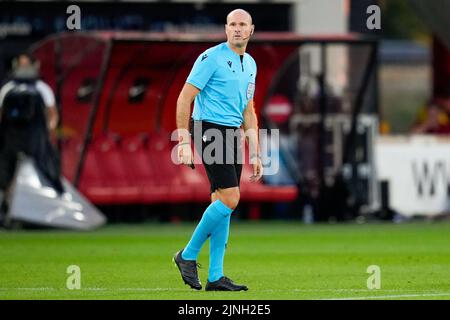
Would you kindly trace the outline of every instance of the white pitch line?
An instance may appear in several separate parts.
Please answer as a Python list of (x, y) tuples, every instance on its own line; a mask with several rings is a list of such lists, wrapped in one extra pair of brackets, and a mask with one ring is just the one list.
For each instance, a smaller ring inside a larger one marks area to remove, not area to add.
[(38, 287), (36, 288), (0, 288), (0, 291), (16, 290), (31, 291), (53, 291), (58, 289), (47, 287)]
[(393, 295), (376, 296), (356, 297), (336, 298), (321, 299), (324, 300), (359, 300), (380, 299), (398, 298), (419, 297), (430, 297), (445, 296), (449, 296), (450, 298), (450, 292), (448, 293), (439, 293), (419, 294), (413, 294)]
[[(293, 289), (294, 292), (346, 292), (375, 292), (373, 291), (375, 290), (367, 289)], [(418, 290), (412, 289), (377, 289), (377, 290), (374, 291), (380, 292), (415, 292)], [(435, 292), (437, 290), (433, 290), (431, 289), (429, 290), (422, 290), (422, 292), (425, 291)], [(277, 290), (280, 291), (286, 291), (284, 290)]]
[(21, 291), (71, 291), (75, 292), (80, 291), (117, 291), (186, 291), (186, 289), (174, 288), (105, 288), (89, 287), (71, 290), (64, 288), (39, 287), (35, 288), (0, 288), (0, 291), (14, 291), (12, 290)]
[[(20, 287), (18, 288), (0, 288), (0, 291), (71, 291), (75, 292), (84, 291), (107, 291), (111, 292), (120, 291), (164, 292), (162, 291), (171, 292), (177, 291), (186, 292), (190, 288), (146, 288), (138, 287), (116, 288), (87, 287), (76, 290), (71, 290), (61, 287), (62, 288), (46, 287)], [(422, 290), (420, 291), (412, 289), (411, 290), (405, 289), (377, 289), (376, 292), (408, 292), (411, 294), (399, 295), (373, 296), (348, 298), (330, 298), (333, 299), (368, 299), (380, 297), (392, 297), (432, 295), (450, 295), (450, 293), (436, 293), (436, 290)], [(262, 290), (254, 290), (255, 292), (272, 293), (280, 292), (284, 293), (291, 292), (303, 293), (326, 292), (338, 293), (353, 292), (374, 292), (374, 290), (364, 289), (293, 289), (289, 290), (281, 289), (264, 289)]]
[(186, 291), (186, 289), (174, 288), (118, 288), (116, 289), (112, 289), (110, 290), (127, 291)]

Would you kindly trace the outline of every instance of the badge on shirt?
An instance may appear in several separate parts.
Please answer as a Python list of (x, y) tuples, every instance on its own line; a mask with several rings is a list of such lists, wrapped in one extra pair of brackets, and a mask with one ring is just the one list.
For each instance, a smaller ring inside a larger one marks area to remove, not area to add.
[(247, 90), (247, 99), (249, 99), (253, 96), (255, 89), (255, 84), (250, 82), (248, 85)]

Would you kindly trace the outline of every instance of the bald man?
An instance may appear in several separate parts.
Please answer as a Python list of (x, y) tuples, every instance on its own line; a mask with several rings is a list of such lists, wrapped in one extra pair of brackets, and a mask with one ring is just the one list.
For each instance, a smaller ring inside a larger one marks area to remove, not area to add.
[[(205, 211), (190, 240), (186, 247), (175, 254), (174, 261), (178, 267), (184, 282), (194, 289), (201, 290), (202, 286), (197, 274), (197, 259), (202, 246), (210, 238), (210, 261), (206, 291), (235, 291), (248, 290), (247, 286), (236, 284), (223, 274), (224, 256), (228, 238), (231, 215), (239, 203), (240, 195), (239, 187), (242, 168), (242, 160), (240, 128), (243, 127), (249, 144), (250, 162), (253, 166), (253, 174), (250, 178), (251, 182), (259, 180), (262, 175), (262, 166), (260, 160), (257, 133), (258, 127), (253, 100), (257, 68), (254, 59), (244, 51), (255, 29), (250, 14), (241, 8), (228, 13), (225, 29), (227, 41), (211, 48), (199, 55), (178, 98), (176, 118), (179, 139), (178, 154), (180, 163), (190, 166), (193, 164), (193, 154), (191, 144), (191, 135), (204, 164), (210, 184), (211, 203)], [(212, 143), (222, 144), (223, 154), (210, 156), (207, 151)], [(194, 109), (190, 120), (190, 107), (195, 98)], [(220, 132), (220, 139), (216, 136)]]

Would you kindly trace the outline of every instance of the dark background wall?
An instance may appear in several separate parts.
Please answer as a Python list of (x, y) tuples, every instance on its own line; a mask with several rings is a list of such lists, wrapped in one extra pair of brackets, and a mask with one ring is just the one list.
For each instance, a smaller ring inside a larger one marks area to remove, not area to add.
[(65, 11), (70, 4), (77, 4), (81, 10), (81, 30), (116, 30), (157, 31), (178, 30), (182, 31), (197, 30), (203, 26), (207, 31), (212, 29), (219, 30), (225, 23), (226, 14), (231, 10), (239, 7), (251, 11), (257, 31), (287, 31), (291, 30), (290, 12), (291, 4), (260, 3), (256, 4), (223, 3), (193, 4), (171, 3), (139, 3), (105, 2), (96, 3), (82, 2), (7, 2), (0, 2), (0, 78), (4, 77), (9, 68), (12, 57), (21, 51), (25, 50), (33, 43), (48, 35), (58, 32), (66, 31), (66, 21), (69, 15)]

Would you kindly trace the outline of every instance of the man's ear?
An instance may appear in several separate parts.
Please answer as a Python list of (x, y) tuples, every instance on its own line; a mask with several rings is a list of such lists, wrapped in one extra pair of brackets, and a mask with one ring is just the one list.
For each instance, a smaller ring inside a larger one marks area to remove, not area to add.
[(253, 24), (250, 35), (253, 35), (254, 31), (254, 26)]

